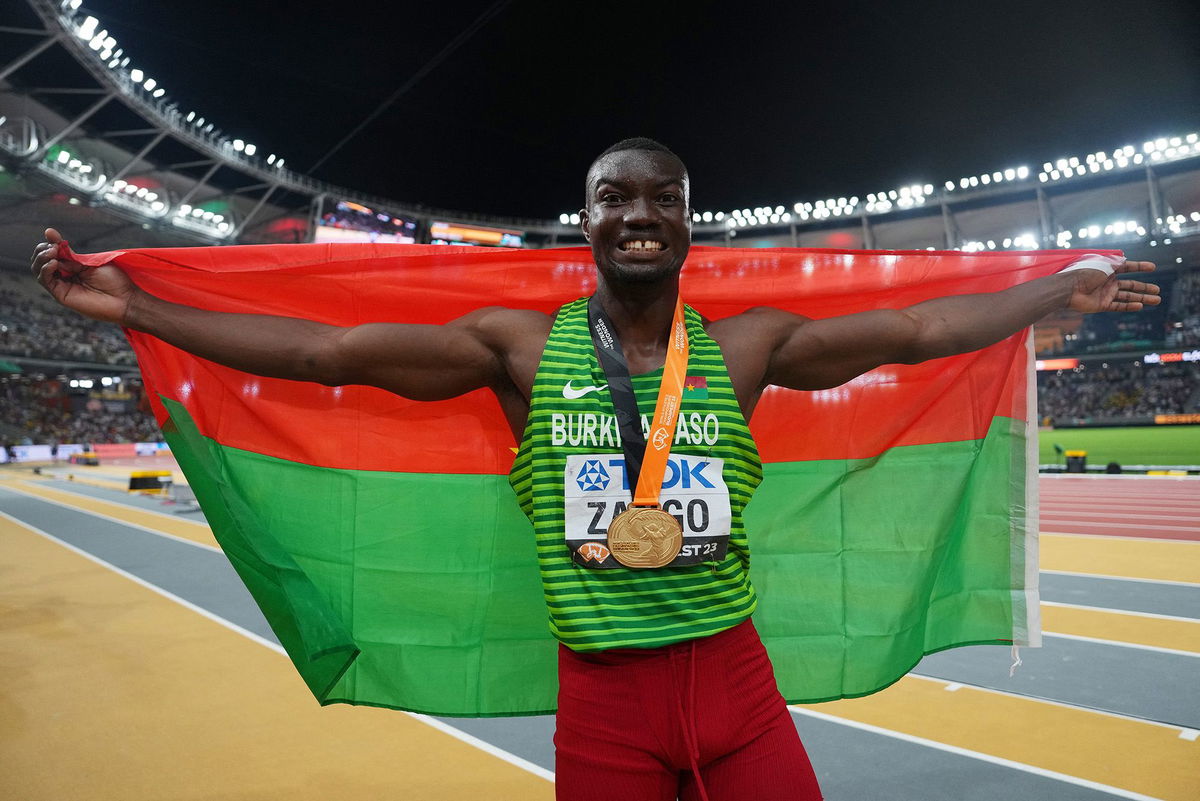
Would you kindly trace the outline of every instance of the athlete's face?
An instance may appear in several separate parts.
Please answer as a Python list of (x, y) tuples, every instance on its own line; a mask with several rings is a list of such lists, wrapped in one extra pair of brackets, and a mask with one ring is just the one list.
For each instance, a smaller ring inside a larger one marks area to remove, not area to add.
[(683, 164), (669, 154), (656, 151), (626, 150), (609, 154), (594, 164), (587, 178), (587, 206), (580, 212), (582, 229), (591, 246), (596, 265), (607, 281), (622, 283), (647, 283), (659, 281), (681, 270), (690, 245), (691, 225), (688, 178)]

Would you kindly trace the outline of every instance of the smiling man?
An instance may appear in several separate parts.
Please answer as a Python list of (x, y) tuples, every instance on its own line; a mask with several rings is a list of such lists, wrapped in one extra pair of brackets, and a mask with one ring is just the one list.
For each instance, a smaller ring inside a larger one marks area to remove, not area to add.
[[(741, 515), (762, 474), (747, 422), (766, 386), (811, 390), (834, 387), (885, 363), (913, 363), (985, 347), (1064, 307), (1086, 312), (1134, 310), (1160, 302), (1154, 285), (1116, 278), (1112, 267), (1096, 260), (998, 293), (944, 297), (910, 307), (815, 320), (764, 307), (716, 321), (704, 320), (679, 297), (679, 276), (690, 246), (689, 178), (681, 160), (656, 141), (631, 138), (602, 152), (588, 170), (582, 223), (597, 269), (597, 292), (550, 315), (525, 310), (482, 308), (443, 326), (377, 323), (341, 328), (295, 318), (213, 312), (167, 302), (140, 289), (116, 266), (88, 267), (59, 256), (60, 235), (51, 229), (34, 254), (32, 273), (60, 303), (88, 316), (142, 331), (201, 357), (250, 373), (330, 385), (369, 384), (415, 400), (448, 399), (486, 386), (497, 396), (520, 447), (509, 481), (533, 524), (551, 631), (560, 643), (557, 793), (563, 799), (820, 798), (819, 788), (751, 620), (757, 601), (749, 573), (750, 546)], [(1124, 262), (1121, 272), (1151, 271), (1149, 262)]]

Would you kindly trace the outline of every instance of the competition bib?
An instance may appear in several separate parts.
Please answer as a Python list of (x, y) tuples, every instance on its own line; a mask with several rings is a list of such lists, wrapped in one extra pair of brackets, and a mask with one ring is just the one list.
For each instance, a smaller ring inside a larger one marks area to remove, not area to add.
[[(726, 554), (731, 524), (731, 512), (728, 489), (723, 479), (724, 459), (673, 454), (668, 457), (660, 497), (661, 509), (673, 517), (682, 529), (682, 548), (664, 567), (684, 566), (724, 560)], [(575, 563), (588, 568), (613, 568), (622, 566), (612, 555), (607, 541), (609, 528), (614, 518), (627, 510), (631, 502), (631, 485), (622, 454), (576, 454), (567, 456), (564, 474), (565, 539)]]

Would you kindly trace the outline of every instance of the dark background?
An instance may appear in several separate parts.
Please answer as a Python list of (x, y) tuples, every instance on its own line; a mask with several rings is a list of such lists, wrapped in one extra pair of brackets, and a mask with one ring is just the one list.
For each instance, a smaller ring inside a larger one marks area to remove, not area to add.
[[(1036, 173), (1044, 161), (1200, 130), (1200, 4), (1170, 0), (1140, 3), (1075, 0), (997, 3), (729, 3), (550, 3), (513, 0), (312, 175), (318, 178), (403, 201), (489, 213), (550, 217), (579, 208), (585, 167), (596, 153), (619, 138), (642, 134), (663, 140), (684, 158), (693, 176), (693, 205), (700, 210), (781, 204), (930, 183), (1026, 164)], [(228, 133), (286, 158), (288, 166), (304, 172), (492, 5), (488, 3), (327, 3), (319, 6), (253, 1), (88, 0), (82, 10), (95, 14), (146, 75), (155, 78), (184, 111), (194, 108)]]

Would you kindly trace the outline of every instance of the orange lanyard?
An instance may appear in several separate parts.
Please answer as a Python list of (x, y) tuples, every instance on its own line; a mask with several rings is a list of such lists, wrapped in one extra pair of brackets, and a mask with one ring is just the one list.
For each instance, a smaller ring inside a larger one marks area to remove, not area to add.
[(657, 506), (670, 452), (675, 436), (676, 424), (679, 414), (689, 354), (689, 345), (682, 298), (678, 296), (671, 328), (670, 338), (654, 415), (651, 419), (644, 457), (634, 496), (633, 506)]

